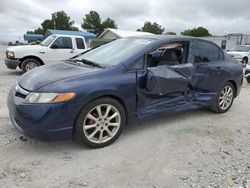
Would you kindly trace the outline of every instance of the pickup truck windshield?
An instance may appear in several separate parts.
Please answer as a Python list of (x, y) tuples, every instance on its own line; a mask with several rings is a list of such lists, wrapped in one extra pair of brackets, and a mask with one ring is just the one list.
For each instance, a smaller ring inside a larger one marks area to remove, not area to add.
[(50, 36), (46, 38), (46, 39), (41, 42), (41, 45), (44, 46), (49, 46), (50, 44), (56, 37), (55, 35), (50, 35)]
[(136, 54), (143, 49), (149, 45), (155, 40), (153, 39), (147, 39), (129, 38), (126, 38), (122, 39), (118, 39), (94, 49), (87, 52), (75, 58), (78, 60), (82, 60), (83, 59), (100, 64), (101, 65), (109, 65), (111, 66), (116, 65), (122, 62)]
[(237, 46), (233, 48), (229, 51), (234, 51), (245, 52), (249, 52), (250, 51), (250, 47), (244, 46)]

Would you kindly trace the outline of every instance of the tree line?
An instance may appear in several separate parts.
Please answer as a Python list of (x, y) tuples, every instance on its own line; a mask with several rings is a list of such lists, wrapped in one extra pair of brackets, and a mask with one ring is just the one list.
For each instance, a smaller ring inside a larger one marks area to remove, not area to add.
[[(74, 21), (63, 11), (58, 11), (56, 12), (51, 14), (51, 18), (50, 19), (46, 19), (42, 22), (40, 27), (39, 27), (33, 31), (27, 31), (27, 34), (42, 34), (44, 35), (47, 30), (50, 29), (66, 30), (75, 31), (79, 31), (78, 27), (74, 27)], [(110, 18), (109, 17), (104, 20), (103, 21), (97, 11), (90, 11), (89, 13), (85, 15), (81, 24), (82, 29), (83, 29), (89, 32), (94, 33), (98, 36), (99, 35), (107, 28), (113, 28), (117, 29), (118, 28), (118, 24), (116, 23), (114, 19)], [(136, 30), (138, 31), (149, 32), (155, 34), (177, 35), (176, 34), (176, 33), (172, 31), (166, 31), (166, 29), (161, 25), (155, 22), (151, 23), (153, 22), (146, 21), (142, 27)], [(197, 27), (199, 28), (194, 28), (185, 30), (180, 34), (188, 36), (200, 37), (211, 36), (211, 35), (207, 29), (203, 27)]]

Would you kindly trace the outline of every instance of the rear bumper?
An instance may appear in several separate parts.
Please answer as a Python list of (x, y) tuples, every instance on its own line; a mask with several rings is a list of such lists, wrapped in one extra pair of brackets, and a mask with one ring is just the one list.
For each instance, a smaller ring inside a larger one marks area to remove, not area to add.
[(6, 57), (5, 62), (5, 66), (6, 64), (7, 68), (12, 69), (16, 69), (17, 66), (21, 63), (20, 60), (16, 59), (11, 60), (13, 59), (7, 59)]

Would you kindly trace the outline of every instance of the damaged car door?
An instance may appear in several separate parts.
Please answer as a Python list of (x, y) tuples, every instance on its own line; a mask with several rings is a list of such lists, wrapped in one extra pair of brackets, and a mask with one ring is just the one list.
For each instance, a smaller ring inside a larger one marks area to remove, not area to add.
[(212, 43), (208, 41), (204, 41), (196, 39), (190, 49), (190, 54), (189, 61), (193, 63), (194, 67), (194, 71), (192, 81), (190, 85), (195, 91), (196, 100), (204, 106), (207, 102), (209, 105), (211, 100), (217, 95), (217, 93), (229, 78), (231, 73), (230, 63), (225, 63), (224, 58), (223, 52), (219, 47)]
[(171, 111), (178, 111), (180, 107), (185, 108), (189, 101), (193, 100), (194, 96), (193, 90), (191, 90), (191, 84), (194, 71), (194, 66), (192, 62), (189, 62), (189, 49), (191, 44), (192, 46), (192, 41), (182, 41), (180, 42), (168, 43), (153, 51), (146, 55), (147, 68), (145, 72), (140, 74), (139, 72), (137, 73), (138, 83), (138, 113), (139, 117), (143, 117), (157, 113)]

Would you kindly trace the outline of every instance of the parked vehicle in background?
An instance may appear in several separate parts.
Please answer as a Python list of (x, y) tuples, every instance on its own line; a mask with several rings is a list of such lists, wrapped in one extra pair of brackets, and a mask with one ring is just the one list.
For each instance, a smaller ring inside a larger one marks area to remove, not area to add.
[(247, 63), (245, 71), (244, 76), (249, 84), (250, 82), (250, 65), (248, 64)]
[(229, 54), (234, 58), (237, 60), (241, 61), (243, 65), (244, 68), (249, 61), (250, 57), (250, 45), (239, 45), (237, 46), (236, 46), (230, 50), (226, 52)]
[(25, 72), (29, 70), (33, 69), (39, 66), (56, 62), (70, 58), (74, 56), (87, 50), (87, 46), (84, 37), (80, 36), (64, 35), (54, 34), (49, 36), (43, 41), (37, 45), (27, 45), (11, 47), (6, 50), (6, 57), (5, 62), (6, 66), (10, 69), (15, 69), (18, 67)]
[(189, 37), (156, 35), (152, 36), (135, 37), (119, 39), (90, 50), (76, 57), (60, 63), (47, 66), (40, 67), (23, 75), (9, 93), (8, 104), (11, 120), (16, 129), (29, 137), (48, 141), (68, 139), (74, 134), (80, 143), (94, 148), (107, 146), (117, 140), (127, 122), (139, 121), (156, 116), (163, 115), (206, 107), (217, 113), (223, 113), (227, 112), (240, 92), (243, 80), (243, 69), (241, 63), (235, 60), (227, 54), (219, 47), (211, 42)]

